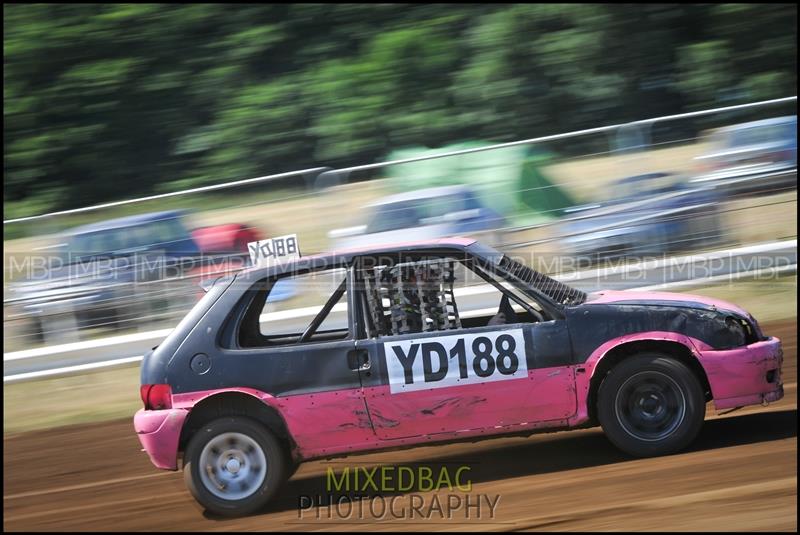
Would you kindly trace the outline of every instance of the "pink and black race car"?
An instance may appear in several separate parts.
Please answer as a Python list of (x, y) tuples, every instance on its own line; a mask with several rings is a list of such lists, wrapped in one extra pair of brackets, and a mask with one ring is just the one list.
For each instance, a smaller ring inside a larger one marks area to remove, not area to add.
[[(697, 296), (665, 293), (607, 292), (588, 294), (563, 284), (471, 239), (448, 239), (306, 257), (264, 268), (253, 268), (219, 280), (160, 346), (144, 357), (141, 373), (143, 407), (133, 419), (139, 439), (156, 467), (176, 471), (181, 457), (186, 483), (197, 500), (213, 513), (233, 515), (256, 511), (271, 498), (301, 462), (371, 450), (601, 425), (611, 442), (634, 457), (675, 453), (691, 443), (702, 426), (707, 401), (720, 410), (781, 399), (781, 341), (764, 335), (751, 315), (733, 304)], [(289, 311), (276, 311), (269, 294), (287, 282), (321, 298), (319, 306)]]

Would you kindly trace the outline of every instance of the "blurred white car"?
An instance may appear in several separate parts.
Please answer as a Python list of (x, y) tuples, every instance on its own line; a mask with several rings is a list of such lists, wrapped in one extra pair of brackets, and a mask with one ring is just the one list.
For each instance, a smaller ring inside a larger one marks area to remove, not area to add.
[(412, 192), (389, 196), (367, 206), (368, 215), (366, 224), (334, 230), (328, 233), (335, 249), (359, 247), (370, 245), (433, 239), (493, 230), (502, 227), (505, 223), (504, 217), (483, 204), (472, 189), (466, 186), (458, 185), (424, 189)]
[(710, 135), (711, 151), (696, 159), (705, 171), (692, 179), (692, 185), (712, 187), (727, 195), (751, 194), (767, 194), (797, 188), (797, 116), (788, 116), (740, 124), (716, 130)]

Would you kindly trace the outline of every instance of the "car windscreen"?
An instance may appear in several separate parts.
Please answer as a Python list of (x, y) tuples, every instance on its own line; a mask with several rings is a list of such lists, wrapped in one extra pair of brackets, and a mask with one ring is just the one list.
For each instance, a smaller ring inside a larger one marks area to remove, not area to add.
[(425, 208), (425, 199), (415, 199), (413, 200), (396, 202), (375, 206), (367, 223), (367, 233), (376, 233), (416, 227), (423, 218), (426, 217)]
[(466, 195), (460, 193), (456, 194), (446, 195), (427, 200), (426, 207), (426, 217), (439, 217), (450, 213), (459, 212), (474, 208), (474, 202), (470, 203)]
[(571, 287), (526, 266), (512, 259), (505, 255), (503, 255), (498, 265), (501, 269), (542, 293), (556, 303), (562, 305), (572, 306), (581, 304), (588, 298), (586, 293)]

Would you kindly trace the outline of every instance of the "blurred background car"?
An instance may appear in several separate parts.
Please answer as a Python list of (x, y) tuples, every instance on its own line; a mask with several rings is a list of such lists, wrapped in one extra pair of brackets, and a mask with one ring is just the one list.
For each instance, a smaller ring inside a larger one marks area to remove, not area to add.
[(144, 289), (137, 291), (136, 284), (166, 279), (187, 277), (186, 284), (202, 282), (203, 275), (217, 277), (226, 270), (240, 268), (243, 262), (249, 262), (246, 242), (258, 240), (259, 233), (241, 223), (200, 228), (192, 232), (188, 230), (184, 211), (174, 210), (117, 218), (81, 226), (68, 230), (59, 237), (57, 244), (40, 249), (39, 254), (44, 257), (43, 268), (29, 274), (26, 279), (9, 285), (11, 296), (17, 303), (16, 315), (27, 319), (29, 336), (41, 341), (44, 333), (52, 333), (58, 338), (59, 327), (78, 330), (93, 327), (120, 327), (134, 325), (145, 319), (136, 305), (146, 299), (148, 310), (167, 310), (190, 306), (196, 297), (192, 292)]
[(481, 202), (472, 189), (466, 186), (446, 186), (435, 188), (430, 188), (389, 196), (367, 206), (368, 213), (367, 224), (330, 231), (328, 235), (333, 242), (333, 250), (357, 247), (369, 245), (395, 243), (431, 239), (489, 231), (502, 227), (505, 222), (504, 217)]
[(711, 151), (696, 159), (706, 171), (690, 180), (693, 184), (713, 186), (728, 196), (744, 194), (769, 194), (797, 187), (797, 116), (787, 116), (740, 124), (715, 130), (710, 134)]
[(720, 225), (716, 205), (720, 195), (712, 189), (692, 186), (683, 176), (661, 172), (627, 177), (617, 181), (612, 185), (609, 199), (604, 202), (580, 206), (565, 210), (566, 219), (556, 232), (563, 237), (562, 244), (568, 254), (583, 255), (598, 259), (613, 258), (631, 254), (656, 254), (688, 250), (719, 243)]

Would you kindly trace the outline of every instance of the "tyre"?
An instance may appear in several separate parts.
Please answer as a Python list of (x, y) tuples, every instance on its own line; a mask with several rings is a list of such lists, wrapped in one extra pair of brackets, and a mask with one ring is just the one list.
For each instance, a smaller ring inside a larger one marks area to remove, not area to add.
[(275, 494), (288, 477), (289, 460), (282, 446), (272, 433), (258, 422), (244, 417), (225, 417), (213, 421), (200, 428), (190, 440), (185, 452), (184, 477), (186, 484), (194, 498), (210, 512), (225, 516), (237, 516), (251, 513), (263, 507)]
[(297, 471), (300, 467), (302, 463), (292, 462), (289, 465), (287, 473), (287, 480), (294, 476)]
[(686, 447), (695, 439), (703, 424), (705, 413), (705, 399), (701, 383), (688, 367), (675, 359), (665, 355), (648, 353), (634, 356), (624, 360), (613, 368), (603, 380), (598, 393), (597, 405), (599, 421), (606, 435), (613, 444), (628, 454), (639, 457), (647, 457), (674, 453)]

